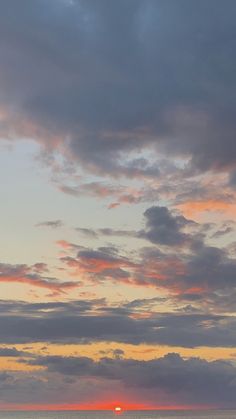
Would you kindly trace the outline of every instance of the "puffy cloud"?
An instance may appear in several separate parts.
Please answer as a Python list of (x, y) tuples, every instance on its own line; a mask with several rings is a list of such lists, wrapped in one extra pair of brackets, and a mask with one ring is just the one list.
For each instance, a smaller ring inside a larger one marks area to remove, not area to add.
[(146, 238), (153, 243), (167, 245), (180, 245), (184, 243), (188, 238), (186, 234), (182, 232), (182, 229), (189, 224), (193, 223), (182, 216), (173, 216), (170, 212), (167, 207), (161, 207), (153, 206), (145, 211), (144, 215), (146, 219), (146, 230), (140, 233), (140, 236)]
[(144, 212), (145, 224), (145, 229), (141, 230), (121, 230), (109, 228), (100, 228), (95, 230), (90, 228), (75, 228), (78, 232), (94, 238), (98, 237), (102, 235), (107, 236), (128, 237), (132, 237), (146, 239), (152, 243), (170, 246), (179, 245), (183, 245), (191, 241), (191, 237), (183, 231), (186, 227), (198, 226), (195, 222), (191, 221), (180, 215), (173, 214), (167, 207), (154, 206), (149, 208)]

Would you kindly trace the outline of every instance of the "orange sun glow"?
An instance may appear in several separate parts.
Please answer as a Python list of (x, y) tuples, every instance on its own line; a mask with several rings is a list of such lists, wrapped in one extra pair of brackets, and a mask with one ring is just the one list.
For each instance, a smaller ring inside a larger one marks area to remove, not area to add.
[(122, 412), (122, 408), (120, 406), (116, 406), (114, 409), (115, 413), (121, 413)]

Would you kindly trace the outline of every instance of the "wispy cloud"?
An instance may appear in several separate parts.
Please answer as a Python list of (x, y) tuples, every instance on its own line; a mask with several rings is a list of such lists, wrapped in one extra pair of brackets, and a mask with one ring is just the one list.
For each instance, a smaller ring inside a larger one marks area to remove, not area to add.
[(78, 286), (78, 282), (67, 281), (63, 282), (58, 280), (57, 278), (41, 276), (40, 272), (43, 267), (43, 272), (45, 269), (45, 265), (41, 266), (41, 264), (36, 264), (32, 266), (29, 266), (25, 264), (15, 265), (0, 263), (0, 283), (13, 283), (26, 284), (30, 286), (41, 288), (52, 291), (53, 293), (58, 294), (63, 293)]
[(55, 229), (62, 227), (64, 224), (62, 220), (52, 220), (50, 221), (44, 221), (36, 224), (36, 227), (49, 227)]

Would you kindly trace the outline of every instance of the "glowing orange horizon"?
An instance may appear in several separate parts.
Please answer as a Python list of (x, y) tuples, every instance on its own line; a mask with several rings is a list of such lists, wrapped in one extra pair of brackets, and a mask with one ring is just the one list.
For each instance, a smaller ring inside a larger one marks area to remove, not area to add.
[(38, 404), (0, 404), (0, 411), (71, 411), (102, 410), (100, 411), (109, 410), (116, 411), (117, 407), (121, 409), (118, 412), (126, 410), (191, 410), (211, 410), (220, 408), (219, 405), (161, 405), (150, 405), (131, 403), (117, 403), (111, 402), (113, 403), (78, 404)]

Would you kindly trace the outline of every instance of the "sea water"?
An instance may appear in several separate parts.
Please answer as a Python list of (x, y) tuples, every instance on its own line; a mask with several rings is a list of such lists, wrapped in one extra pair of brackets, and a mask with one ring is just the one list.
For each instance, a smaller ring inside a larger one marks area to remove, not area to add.
[(27, 412), (8, 412), (4, 411), (0, 412), (0, 419), (104, 419), (114, 419), (118, 417), (121, 419), (181, 419), (179, 418), (188, 419), (236, 419), (236, 410), (219, 410), (197, 411), (174, 411), (176, 410), (168, 411), (152, 411), (125, 411), (118, 414), (114, 412), (110, 411), (52, 411), (48, 412), (44, 411), (36, 412), (37, 411)]

